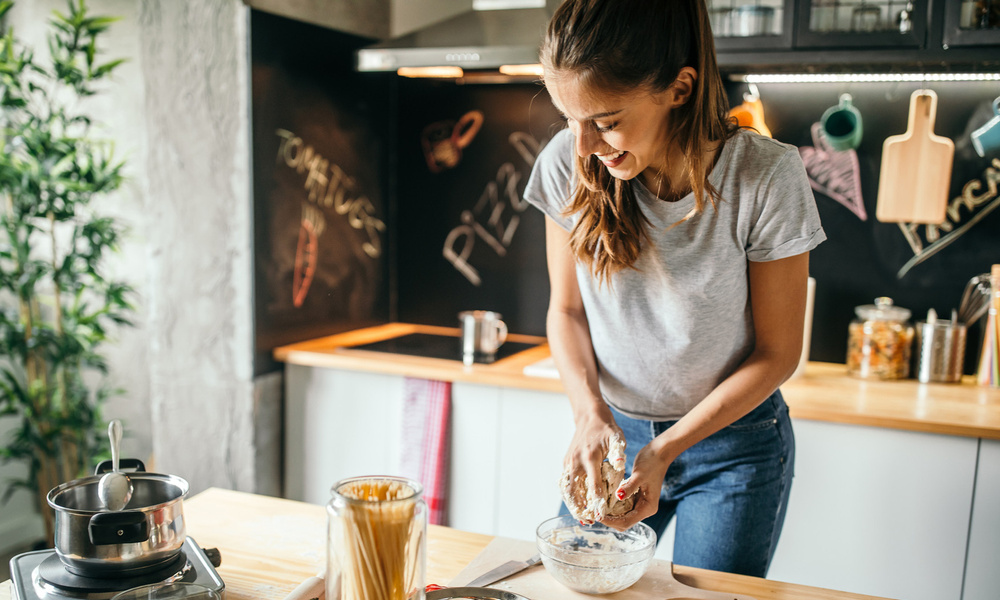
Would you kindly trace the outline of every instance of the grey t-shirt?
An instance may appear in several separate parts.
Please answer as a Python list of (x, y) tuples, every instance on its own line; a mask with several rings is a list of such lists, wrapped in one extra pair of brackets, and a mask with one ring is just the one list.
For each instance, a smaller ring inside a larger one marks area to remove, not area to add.
[[(723, 198), (714, 208), (707, 202), (703, 212), (670, 229), (691, 211), (695, 203), (693, 193), (675, 202), (662, 201), (649, 192), (636, 177), (633, 181), (636, 198), (648, 220), (655, 247), (644, 247), (633, 269), (622, 269), (602, 285), (586, 266), (577, 262), (577, 277), (596, 355), (602, 394), (610, 404), (630, 417), (654, 420), (677, 420), (695, 406), (746, 359), (755, 344), (748, 286), (748, 261), (771, 261), (807, 252), (825, 239), (806, 173), (796, 148), (749, 131), (741, 131), (725, 144), (709, 178)], [(539, 155), (525, 189), (525, 198), (568, 231), (579, 217), (561, 214), (574, 188), (574, 137), (568, 129), (557, 133)]]

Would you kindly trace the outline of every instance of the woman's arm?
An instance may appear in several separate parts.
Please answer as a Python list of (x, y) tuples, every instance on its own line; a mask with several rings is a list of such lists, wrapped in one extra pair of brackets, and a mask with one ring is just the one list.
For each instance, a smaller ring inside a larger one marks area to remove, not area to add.
[(808, 273), (808, 253), (769, 262), (749, 262), (750, 299), (756, 344), (747, 359), (684, 417), (640, 451), (635, 460), (632, 476), (619, 487), (619, 497), (626, 497), (637, 491), (635, 509), (622, 517), (608, 517), (604, 522), (616, 528), (625, 529), (656, 512), (661, 483), (669, 466), (683, 451), (749, 413), (777, 389), (794, 371), (800, 359)]
[(608, 453), (610, 440), (613, 435), (621, 433), (600, 393), (596, 363), (589, 327), (577, 281), (575, 259), (569, 241), (569, 233), (546, 217), (546, 250), (551, 292), (546, 324), (548, 341), (563, 385), (571, 404), (576, 430), (563, 464), (569, 473), (586, 472), (596, 495), (606, 498), (607, 492), (602, 489), (601, 464)]

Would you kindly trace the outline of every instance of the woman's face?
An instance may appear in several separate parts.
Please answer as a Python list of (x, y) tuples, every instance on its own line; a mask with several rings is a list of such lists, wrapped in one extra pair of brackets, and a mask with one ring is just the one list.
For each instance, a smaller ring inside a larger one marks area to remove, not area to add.
[(614, 95), (597, 91), (580, 82), (580, 78), (568, 73), (556, 73), (554, 77), (546, 74), (546, 87), (556, 107), (563, 114), (576, 138), (576, 152), (583, 158), (593, 155), (605, 165), (614, 177), (625, 181), (641, 175), (648, 189), (654, 190), (662, 172), (669, 176), (667, 136), (672, 93), (670, 88), (661, 92), (652, 92), (642, 89)]

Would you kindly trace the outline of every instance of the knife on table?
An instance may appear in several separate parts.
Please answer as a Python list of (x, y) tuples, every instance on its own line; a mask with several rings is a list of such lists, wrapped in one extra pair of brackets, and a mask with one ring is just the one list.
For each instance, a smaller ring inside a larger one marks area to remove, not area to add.
[(541, 558), (539, 554), (537, 554), (524, 561), (509, 561), (489, 571), (466, 584), (466, 587), (483, 587), (499, 581), (524, 570), (540, 562)]

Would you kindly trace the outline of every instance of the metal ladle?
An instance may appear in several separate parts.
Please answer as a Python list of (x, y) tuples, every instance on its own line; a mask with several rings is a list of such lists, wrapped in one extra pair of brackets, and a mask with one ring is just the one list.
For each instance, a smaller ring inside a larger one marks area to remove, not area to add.
[(128, 504), (133, 492), (133, 484), (127, 475), (119, 470), (119, 448), (122, 436), (122, 425), (118, 419), (110, 421), (108, 428), (108, 433), (110, 440), (112, 456), (112, 471), (103, 475), (98, 484), (98, 496), (106, 508), (110, 511), (120, 511)]

